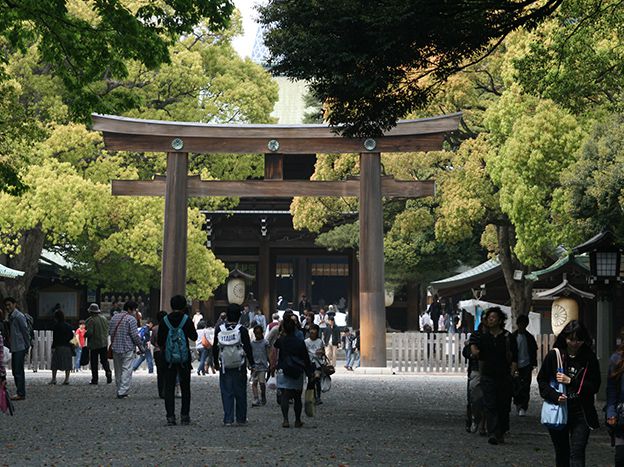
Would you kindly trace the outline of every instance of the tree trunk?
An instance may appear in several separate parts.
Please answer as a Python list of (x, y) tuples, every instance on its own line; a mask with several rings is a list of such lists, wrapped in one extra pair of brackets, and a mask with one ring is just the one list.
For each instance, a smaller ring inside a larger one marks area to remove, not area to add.
[[(515, 329), (515, 321), (518, 316), (522, 314), (528, 315), (532, 302), (533, 281), (527, 280), (525, 275), (529, 272), (529, 268), (521, 263), (512, 251), (516, 241), (514, 228), (510, 225), (501, 225), (496, 227), (499, 250), (499, 259), (501, 263), (503, 274), (510, 297), (511, 303), (513, 326)], [(518, 270), (522, 272), (522, 277), (518, 280), (514, 279), (514, 272)]]
[(23, 311), (28, 311), (27, 301), (26, 296), (32, 281), (38, 272), (39, 260), (44, 246), (45, 234), (38, 226), (23, 233), (19, 241), (20, 253), (12, 257), (8, 257), (6, 264), (8, 267), (25, 272), (24, 276), (14, 279), (6, 279), (0, 283), (0, 292), (3, 297), (11, 296), (16, 299), (18, 308)]

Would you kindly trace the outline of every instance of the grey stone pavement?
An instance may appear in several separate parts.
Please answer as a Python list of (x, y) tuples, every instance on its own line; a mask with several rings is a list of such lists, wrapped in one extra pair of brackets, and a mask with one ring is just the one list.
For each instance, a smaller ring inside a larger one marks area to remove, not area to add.
[[(281, 428), (281, 414), (275, 402), (275, 391), (269, 391), (269, 402), (265, 407), (249, 408), (247, 427), (223, 427), (218, 375), (192, 376), (192, 425), (169, 427), (165, 424), (164, 402), (156, 396), (155, 377), (141, 370), (135, 374), (130, 398), (121, 401), (115, 398), (114, 385), (89, 386), (90, 372), (72, 374), (70, 386), (48, 386), (50, 371), (27, 372), (27, 400), (16, 402), (16, 416), (0, 416), (0, 466), (44, 465), (48, 466), (87, 465), (139, 466), (284, 465), (356, 466), (364, 465), (452, 466), (554, 466), (554, 454), (547, 432), (539, 423), (540, 400), (534, 386), (529, 416), (522, 418), (512, 416), (511, 433), (505, 445), (489, 446), (484, 438), (464, 431), (465, 391), (465, 375), (373, 375), (353, 373), (340, 369), (315, 418), (304, 418), (304, 428)], [(607, 466), (613, 463), (613, 452), (604, 428), (591, 433), (587, 456), (587, 466)], [(9, 371), (9, 388), (14, 388)], [(176, 399), (178, 414), (180, 400)]]

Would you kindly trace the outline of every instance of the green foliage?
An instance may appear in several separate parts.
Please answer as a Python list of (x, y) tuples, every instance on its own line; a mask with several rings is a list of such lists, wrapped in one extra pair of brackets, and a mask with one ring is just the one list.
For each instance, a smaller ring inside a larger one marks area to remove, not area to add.
[(586, 238), (606, 228), (612, 230), (620, 240), (624, 238), (624, 116), (618, 113), (596, 123), (590, 134), (579, 152), (579, 159), (564, 174), (562, 181), (565, 190), (560, 192), (557, 201), (562, 217), (574, 219), (579, 226), (579, 230)]
[(527, 92), (551, 99), (577, 114), (592, 111), (621, 111), (624, 100), (624, 9), (620, 0), (571, 0), (565, 2), (557, 13), (545, 26), (537, 30), (528, 45), (528, 52), (516, 60), (517, 80)]
[(500, 207), (515, 227), (517, 239), (515, 253), (520, 261), (527, 265), (539, 266), (543, 264), (544, 254), (553, 250), (558, 244), (567, 243), (572, 233), (566, 224), (560, 226), (551, 213), (553, 206), (553, 194), (561, 188), (561, 176), (574, 161), (584, 135), (576, 119), (570, 114), (552, 102), (524, 95), (517, 95), (513, 89), (503, 94), (499, 102), (490, 108), (486, 120), (491, 129), (492, 140), (501, 144), (497, 149), (489, 152), (486, 160), (488, 173), (499, 190)]
[[(47, 247), (64, 256), (75, 267), (67, 274), (86, 284), (111, 288), (144, 290), (159, 285), (163, 224), (163, 198), (112, 197), (109, 183), (113, 179), (147, 179), (165, 171), (166, 161), (164, 154), (109, 153), (104, 151), (101, 136), (73, 119), (70, 109), (75, 95), (43, 60), (36, 43), (32, 43), (21, 52), (8, 52), (4, 81), (0, 81), (0, 92), (6, 99), (0, 100), (0, 129), (5, 137), (0, 138), (0, 168), (7, 161), (26, 187), (22, 192), (12, 189), (0, 194), (0, 249), (12, 256), (20, 254), (19, 247), (24, 232), (34, 229), (44, 233)], [(128, 104), (136, 107), (126, 115), (140, 117), (219, 122), (228, 121), (271, 122), (270, 112), (277, 97), (276, 85), (262, 68), (235, 55), (229, 40), (239, 26), (237, 22), (231, 29), (215, 34), (203, 25), (168, 49), (173, 63), (151, 70), (139, 61), (125, 61), (129, 76), (124, 80), (108, 75), (90, 88), (112, 108)], [(189, 209), (187, 279), (189, 297), (207, 299), (228, 274), (224, 267), (206, 247), (199, 207), (231, 206), (234, 200), (212, 199), (194, 205)], [(207, 178), (244, 178), (258, 176), (262, 171), (261, 157), (229, 155), (216, 157), (191, 155), (191, 171)], [(85, 3), (75, 3), (83, 16)]]
[[(345, 133), (354, 136), (375, 136), (395, 125), (396, 121), (427, 102), (432, 93), (432, 87), (466, 66), (466, 61), (480, 56), (491, 47), (492, 43), (524, 25), (532, 27), (555, 11), (563, 0), (527, 1), (468, 1), (440, 2), (404, 0), (362, 1), (297, 0), (288, 2), (273, 0), (260, 9), (261, 22), (268, 30), (264, 41), (271, 52), (270, 65), (274, 73), (308, 81), (315, 95), (330, 108), (325, 118), (333, 125), (346, 124)], [(427, 83), (422, 79), (431, 76), (433, 81)]]
[(316, 244), (325, 248), (331, 251), (339, 251), (349, 248), (357, 250), (359, 245), (359, 222), (356, 222), (339, 225), (326, 232), (320, 234), (315, 241)]
[(68, 92), (72, 97), (68, 102), (73, 114), (87, 120), (92, 110), (105, 111), (112, 109), (106, 101), (100, 101), (90, 87), (94, 83), (106, 78), (123, 79), (128, 75), (128, 62), (135, 59), (151, 70), (170, 61), (169, 46), (181, 35), (192, 33), (197, 24), (206, 18), (212, 31), (226, 27), (234, 6), (229, 0), (172, 0), (148, 1), (94, 0), (88, 3), (75, 0), (30, 0), (26, 1), (7, 1), (0, 3), (0, 36), (7, 44), (1, 60), (9, 62), (10, 53), (16, 50), (26, 51), (34, 42), (43, 63), (50, 67), (55, 75), (63, 80)]

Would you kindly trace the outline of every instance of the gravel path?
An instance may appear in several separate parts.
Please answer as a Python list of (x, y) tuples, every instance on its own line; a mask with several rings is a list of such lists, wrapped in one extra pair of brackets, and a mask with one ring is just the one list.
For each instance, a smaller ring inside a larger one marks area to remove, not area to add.
[[(334, 377), (332, 390), (324, 396), (324, 404), (318, 407), (317, 417), (305, 420), (304, 428), (281, 429), (281, 418), (274, 391), (269, 391), (268, 406), (248, 410), (249, 426), (223, 428), (218, 376), (192, 377), (192, 425), (167, 427), (165, 423), (164, 402), (156, 397), (155, 376), (140, 370), (135, 376), (130, 398), (123, 400), (114, 399), (114, 385), (89, 386), (90, 372), (73, 373), (70, 386), (48, 386), (50, 371), (35, 373), (27, 372), (27, 400), (16, 403), (15, 417), (0, 416), (0, 465), (115, 465), (199, 466), (204, 465), (317, 465), (340, 466), (377, 465), (438, 466), (550, 466), (554, 464), (554, 454), (547, 432), (539, 423), (538, 412), (541, 404), (534, 386), (529, 416), (524, 418), (512, 417), (511, 433), (505, 446), (489, 446), (484, 438), (464, 432), (465, 377), (434, 375), (363, 375), (339, 371)], [(604, 428), (592, 433), (588, 447), (588, 466), (612, 466), (613, 452)], [(15, 389), (9, 374), (10, 389)], [(176, 399), (178, 413), (180, 400)]]

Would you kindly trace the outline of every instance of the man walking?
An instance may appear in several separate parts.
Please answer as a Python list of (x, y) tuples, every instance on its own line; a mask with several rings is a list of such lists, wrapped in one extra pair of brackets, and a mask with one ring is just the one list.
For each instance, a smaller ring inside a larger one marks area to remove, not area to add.
[(516, 340), (518, 352), (518, 359), (517, 370), (514, 376), (514, 392), (513, 401), (516, 406), (518, 416), (525, 416), (528, 409), (528, 405), (530, 397), (530, 390), (533, 370), (537, 365), (537, 344), (535, 338), (527, 330), (529, 319), (527, 315), (520, 315), (516, 320), (517, 330), (512, 333), (512, 338)]
[(195, 327), (186, 313), (187, 307), (187, 302), (185, 297), (181, 295), (174, 295), (169, 302), (173, 311), (168, 316), (164, 316), (159, 324), (158, 337), (158, 344), (164, 357), (164, 395), (167, 421), (167, 425), (176, 425), (175, 408), (175, 392), (176, 380), (179, 379), (181, 394), (181, 415), (180, 422), (183, 426), (190, 424), (190, 404), (191, 394), (190, 390), (191, 368), (190, 348), (188, 343), (189, 339), (194, 343), (198, 337)]
[(16, 394), (12, 396), (12, 400), (24, 400), (26, 396), (25, 385), (25, 371), (24, 367), (26, 355), (31, 345), (31, 340), (26, 317), (23, 313), (18, 310), (16, 301), (13, 297), (8, 297), (3, 301), (9, 315), (10, 342), (11, 358), (11, 366), (16, 388)]
[(240, 316), (240, 307), (235, 304), (230, 304), (227, 309), (227, 322), (215, 329), (215, 333), (213, 349), (213, 355), (216, 369), (220, 370), (220, 386), (224, 415), (223, 422), (225, 426), (232, 426), (235, 419), (238, 425), (245, 425), (247, 421), (247, 392), (246, 388), (247, 378), (247, 362), (250, 368), (254, 367), (253, 353), (250, 342), (249, 330), (238, 323)]
[(125, 303), (123, 311), (113, 316), (110, 323), (109, 332), (113, 354), (113, 361), (117, 391), (117, 398), (122, 399), (128, 397), (132, 379), (132, 365), (135, 355), (135, 346), (143, 352), (143, 345), (137, 331), (137, 321), (134, 316), (139, 306), (135, 302), (129, 301)]
[(505, 315), (499, 307), (493, 307), (486, 310), (483, 325), (483, 332), (473, 333), (470, 340), (472, 354), (480, 360), (480, 383), (483, 395), (483, 404), (485, 408), (488, 437), (488, 443), (496, 445), (504, 442), (504, 435), (509, 429), (509, 414), (511, 406), (512, 384), (511, 376), (517, 370), (517, 348), (516, 341), (504, 327)]
[(341, 341), (341, 337), (340, 330), (335, 324), (334, 317), (329, 317), (327, 321), (327, 327), (323, 331), (323, 340), (326, 346), (325, 351), (327, 357), (330, 362), (334, 367), (336, 366), (338, 345), (339, 345)]
[(90, 385), (98, 385), (98, 357), (105, 372), (107, 384), (112, 383), (112, 375), (107, 355), (109, 328), (108, 320), (102, 315), (98, 304), (92, 303), (87, 310), (90, 314), (85, 323), (86, 327), (85, 337), (87, 338), (87, 346), (89, 350), (90, 360), (90, 366), (92, 375)]

